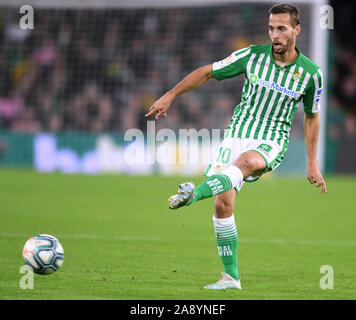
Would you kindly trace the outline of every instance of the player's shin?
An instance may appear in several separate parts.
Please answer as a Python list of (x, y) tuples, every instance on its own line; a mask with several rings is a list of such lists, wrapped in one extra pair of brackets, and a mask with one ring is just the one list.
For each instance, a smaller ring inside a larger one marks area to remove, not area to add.
[(217, 218), (214, 216), (213, 218), (215, 234), (216, 234), (216, 241), (218, 252), (224, 266), (224, 271), (232, 277), (236, 279), (239, 277), (238, 270), (237, 254), (238, 244), (238, 236), (234, 216), (233, 214), (231, 217), (222, 219)]
[(203, 182), (198, 186), (194, 189), (195, 195), (190, 204), (194, 202), (220, 194), (229, 190), (235, 187), (239, 190), (243, 182), (243, 175), (240, 169), (234, 165), (232, 165), (225, 169), (221, 171), (221, 173), (213, 175), (209, 177)]

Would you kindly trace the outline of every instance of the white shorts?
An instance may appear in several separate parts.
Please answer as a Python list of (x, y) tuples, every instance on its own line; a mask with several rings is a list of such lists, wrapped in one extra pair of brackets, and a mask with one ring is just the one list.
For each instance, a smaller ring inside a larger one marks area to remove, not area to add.
[[(245, 138), (225, 138), (218, 147), (216, 151), (212, 162), (205, 171), (204, 176), (208, 177), (215, 174), (219, 174), (224, 169), (228, 167), (237, 160), (240, 155), (251, 150), (258, 152), (262, 156), (266, 163), (266, 169), (262, 174), (254, 176), (252, 175), (246, 178), (245, 181), (250, 182), (256, 181), (264, 173), (276, 169), (281, 163), (285, 154), (286, 148), (283, 148), (273, 141)], [(236, 188), (238, 192), (240, 189), (241, 185)]]

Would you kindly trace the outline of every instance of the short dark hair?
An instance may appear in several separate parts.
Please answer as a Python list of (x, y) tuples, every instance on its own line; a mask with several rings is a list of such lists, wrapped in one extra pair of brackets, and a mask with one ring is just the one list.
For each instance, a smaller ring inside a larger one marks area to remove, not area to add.
[(270, 14), (276, 14), (289, 13), (290, 15), (291, 23), (293, 26), (294, 27), (300, 24), (300, 12), (298, 8), (296, 6), (284, 3), (280, 4), (276, 4), (271, 7), (269, 11)]

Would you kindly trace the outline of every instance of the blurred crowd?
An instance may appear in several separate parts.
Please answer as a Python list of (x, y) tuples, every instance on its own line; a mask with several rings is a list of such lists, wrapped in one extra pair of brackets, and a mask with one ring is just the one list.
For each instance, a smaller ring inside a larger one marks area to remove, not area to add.
[[(36, 9), (34, 30), (21, 30), (18, 23), (19, 15), (15, 9), (2, 9), (0, 17), (0, 128), (14, 132), (35, 133), (41, 131), (56, 132), (60, 131), (123, 132), (131, 127), (145, 130), (146, 122), (144, 115), (153, 102), (195, 68), (223, 59), (233, 51), (251, 44), (269, 42), (266, 25), (254, 21), (268, 21), (266, 5), (238, 4), (240, 5), (205, 8), (118, 10), (84, 10)], [(240, 97), (243, 77), (224, 81), (223, 85), (210, 81), (200, 88), (177, 98), (167, 117), (156, 124), (157, 131), (160, 127), (176, 129), (181, 128), (225, 128)], [(307, 33), (300, 41), (307, 51)]]
[[(175, 85), (190, 72), (199, 67), (225, 58), (233, 51), (250, 45), (269, 42), (267, 26), (269, 4), (241, 3), (221, 6), (193, 8), (119, 9), (35, 9), (34, 30), (22, 30), (19, 25), (20, 15), (16, 7), (3, 7), (0, 11), (0, 131), (17, 133), (62, 132), (124, 133), (128, 128), (139, 128), (145, 132), (147, 123), (144, 115), (155, 100)], [(344, 0), (332, 0), (330, 4), (334, 10), (334, 29), (329, 31), (329, 85), (324, 92), (328, 94), (327, 135), (326, 157), (331, 166), (328, 170), (342, 172), (356, 172), (356, 67), (356, 38), (352, 36), (356, 10), (351, 2)], [(161, 128), (182, 129), (197, 128), (224, 129), (230, 120), (234, 107), (240, 101), (243, 76), (218, 83), (214, 80), (209, 81), (201, 87), (179, 97), (174, 101), (167, 118), (155, 122), (156, 131)], [(301, 20), (303, 31), (298, 37), (297, 44), (304, 54), (310, 55), (310, 11), (307, 4), (300, 4)], [(291, 132), (292, 137), (303, 138), (303, 112), (298, 111), (294, 118), (294, 125)], [(9, 146), (5, 140), (0, 139), (0, 159)]]
[(328, 140), (330, 150), (337, 154), (335, 161), (334, 168), (337, 172), (344, 173), (356, 172), (356, 67), (356, 38), (353, 36), (354, 26), (352, 22), (356, 20), (356, 9), (352, 2), (344, 0), (331, 1), (331, 4), (334, 9), (334, 30), (331, 31), (329, 56), (332, 68), (330, 69), (329, 78), (328, 129)]

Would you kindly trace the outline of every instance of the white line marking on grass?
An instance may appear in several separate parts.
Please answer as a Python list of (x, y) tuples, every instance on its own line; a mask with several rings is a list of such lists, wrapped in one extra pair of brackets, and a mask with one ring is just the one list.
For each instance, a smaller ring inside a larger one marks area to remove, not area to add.
[[(115, 235), (111, 235), (77, 234), (53, 234), (56, 238), (61, 239), (72, 239), (95, 240), (109, 240), (132, 241), (166, 241), (170, 239), (166, 239), (157, 237), (152, 237), (141, 235), (121, 235), (119, 236)], [(16, 234), (12, 233), (8, 234), (4, 233), (0, 233), (0, 238), (21, 238), (25, 239), (29, 238), (35, 234)]]
[[(204, 238), (183, 238), (159, 237), (155, 236), (135, 235), (108, 235), (86, 234), (56, 234), (55, 236), (60, 239), (72, 239), (95, 240), (106, 240), (129, 241), (183, 241), (187, 240), (192, 241), (212, 241), (214, 237)], [(329, 246), (356, 246), (356, 241), (332, 241), (310, 240), (301, 240), (281, 238), (271, 239), (245, 238), (239, 238), (239, 242), (244, 243), (253, 243), (262, 244), (266, 243), (271, 244), (285, 244), (306, 245)], [(0, 239), (13, 238), (20, 238), (25, 240), (34, 235), (26, 234), (4, 233), (0, 233)]]
[(261, 243), (282, 244), (286, 244), (307, 245), (316, 245), (335, 246), (356, 246), (356, 241), (332, 241), (310, 240), (303, 240), (276, 238), (278, 239), (262, 239), (247, 238), (243, 239), (239, 239), (239, 241), (249, 243)]

